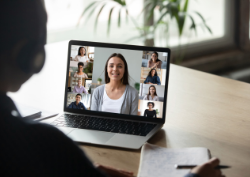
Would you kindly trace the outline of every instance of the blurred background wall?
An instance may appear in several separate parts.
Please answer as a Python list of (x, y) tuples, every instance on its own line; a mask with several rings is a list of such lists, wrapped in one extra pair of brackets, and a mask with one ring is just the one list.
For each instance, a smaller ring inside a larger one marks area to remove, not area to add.
[(191, 68), (250, 83), (250, 61), (249, 28), (249, 0), (167, 0), (116, 0), (105, 1), (83, 0), (44, 0), (48, 15), (48, 35), (47, 42), (50, 43), (73, 39), (91, 41), (126, 44), (156, 46), (159, 47), (169, 47), (172, 51), (171, 62), (180, 65)]

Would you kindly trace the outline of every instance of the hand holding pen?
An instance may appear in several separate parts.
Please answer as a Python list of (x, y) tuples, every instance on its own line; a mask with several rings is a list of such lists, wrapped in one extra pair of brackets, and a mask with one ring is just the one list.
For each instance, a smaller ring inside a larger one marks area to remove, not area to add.
[(198, 166), (197, 166), (190, 171), (190, 173), (196, 174), (200, 176), (201, 177), (225, 177), (222, 173), (220, 169), (218, 167), (220, 162), (218, 158), (213, 158), (211, 159), (206, 163), (202, 165)]

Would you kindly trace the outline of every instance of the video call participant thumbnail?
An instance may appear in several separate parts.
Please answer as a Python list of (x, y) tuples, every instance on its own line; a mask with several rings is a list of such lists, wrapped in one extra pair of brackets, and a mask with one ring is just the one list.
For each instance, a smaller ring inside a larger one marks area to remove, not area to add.
[(83, 93), (88, 94), (87, 90), (85, 88), (82, 84), (82, 80), (80, 77), (78, 80), (78, 85), (74, 87), (73, 93)]
[(78, 70), (74, 75), (74, 77), (87, 78), (88, 78), (87, 74), (83, 72), (84, 63), (83, 62), (79, 62), (78, 65)]
[(75, 98), (76, 101), (71, 103), (68, 107), (69, 108), (74, 109), (78, 109), (87, 110), (83, 103), (81, 101), (80, 103), (82, 96), (81, 94), (77, 94)]
[(76, 61), (83, 62), (88, 62), (89, 60), (89, 59), (86, 55), (86, 51), (85, 47), (79, 47), (78, 51), (78, 55), (76, 56), (74, 60)]
[(159, 101), (159, 97), (157, 95), (156, 91), (156, 87), (153, 85), (152, 84), (149, 88), (148, 94), (145, 95), (143, 99), (144, 100), (146, 100)]
[(159, 77), (158, 77), (156, 69), (151, 69), (150, 72), (149, 72), (147, 77), (145, 81), (144, 82), (145, 84), (160, 85), (161, 85), (161, 82)]
[(113, 53), (106, 62), (104, 70), (105, 72), (105, 85), (98, 86), (94, 91), (92, 97), (91, 110), (108, 112), (126, 114), (137, 115), (138, 111), (138, 102), (139, 98), (137, 90), (129, 85), (128, 78), (129, 76), (127, 63), (123, 55), (117, 53)]
[(156, 113), (157, 112), (153, 109), (154, 107), (154, 102), (148, 102), (147, 105), (149, 109), (146, 109), (144, 112), (144, 116), (150, 118), (157, 118)]
[(151, 56), (151, 58), (148, 62), (147, 67), (153, 69), (153, 68), (157, 68), (161, 69), (162, 62), (159, 58), (158, 60), (158, 53), (157, 52), (153, 52)]

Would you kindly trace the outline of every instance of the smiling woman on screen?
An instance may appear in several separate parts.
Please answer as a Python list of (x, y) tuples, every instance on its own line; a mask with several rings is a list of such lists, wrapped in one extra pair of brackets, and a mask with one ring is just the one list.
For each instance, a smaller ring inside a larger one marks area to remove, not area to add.
[(145, 81), (144, 82), (145, 84), (160, 85), (161, 85), (161, 82), (159, 77), (158, 77), (156, 69), (151, 69), (150, 72), (149, 72), (147, 77)]
[(78, 51), (78, 55), (76, 56), (74, 60), (76, 61), (83, 62), (89, 62), (89, 59), (86, 55), (86, 51), (85, 47), (79, 47)]
[(151, 58), (148, 62), (147, 67), (152, 68), (150, 69), (157, 68), (161, 69), (162, 62), (159, 58), (158, 60), (158, 53), (157, 52), (153, 52), (151, 56)]
[(156, 87), (153, 85), (152, 84), (149, 88), (149, 90), (148, 94), (145, 95), (143, 99), (144, 100), (148, 100), (159, 101), (159, 97), (157, 95), (156, 91)]
[(123, 55), (115, 53), (110, 56), (106, 62), (105, 69), (104, 67), (105, 73), (105, 85), (102, 85), (96, 88), (93, 93), (91, 106), (91, 110), (97, 111), (101, 111), (115, 113), (128, 114), (133, 115), (137, 115), (138, 109), (138, 100), (139, 98), (137, 90), (130, 86), (128, 80), (129, 75), (128, 72), (128, 68), (127, 63)]

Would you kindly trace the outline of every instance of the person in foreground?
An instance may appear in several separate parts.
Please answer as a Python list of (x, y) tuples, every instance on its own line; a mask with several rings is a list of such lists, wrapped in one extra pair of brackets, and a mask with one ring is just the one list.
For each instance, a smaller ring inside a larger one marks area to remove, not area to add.
[(108, 112), (126, 114), (133, 115), (137, 115), (138, 111), (138, 102), (139, 98), (137, 90), (129, 85), (128, 78), (129, 76), (127, 63), (123, 55), (114, 53), (108, 58), (104, 69), (105, 73), (105, 85), (98, 86), (94, 91), (92, 97), (91, 110)]
[(69, 108), (74, 109), (78, 109), (87, 110), (83, 103), (81, 101), (80, 103), (82, 96), (81, 94), (77, 94), (75, 97), (75, 99), (76, 101), (71, 103), (68, 107)]
[(145, 95), (143, 99), (144, 100), (146, 100), (159, 101), (159, 97), (157, 95), (156, 91), (156, 87), (153, 85), (152, 84), (149, 88), (148, 94)]
[[(40, 0), (15, 0), (17, 1), (2, 0), (0, 3), (0, 21), (3, 25), (0, 30), (0, 91), (0, 143), (0, 176), (68, 176), (102, 177), (109, 176), (132, 177), (133, 173), (101, 165), (95, 165), (89, 160), (81, 149), (70, 139), (57, 129), (49, 125), (22, 119), (16, 107), (11, 99), (5, 94), (8, 92), (14, 92), (18, 91), (22, 84), (28, 80), (32, 75), (39, 72), (42, 68), (45, 61), (44, 48), (46, 37), (46, 14), (43, 5)], [(208, 169), (205, 165), (205, 170), (194, 172), (200, 174)], [(8, 72), (14, 68), (15, 72)]]
[(150, 72), (149, 72), (147, 77), (145, 81), (144, 82), (145, 84), (160, 85), (161, 85), (161, 82), (159, 77), (158, 77), (156, 69), (151, 69)]

